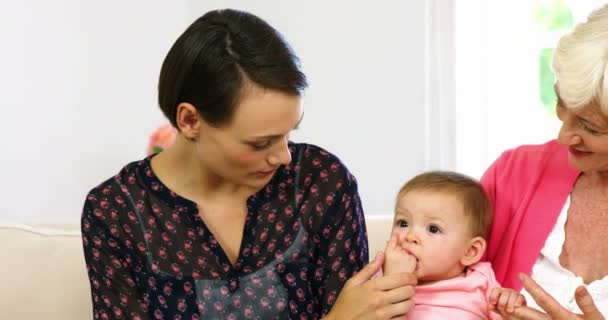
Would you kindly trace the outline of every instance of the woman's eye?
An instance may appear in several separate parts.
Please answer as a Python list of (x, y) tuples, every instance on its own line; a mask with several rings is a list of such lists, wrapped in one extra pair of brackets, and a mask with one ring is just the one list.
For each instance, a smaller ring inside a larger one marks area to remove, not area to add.
[(591, 128), (584, 123), (581, 122), (581, 126), (582, 126), (584, 130), (594, 135), (596, 135), (600, 133), (600, 132), (592, 128)]
[(435, 233), (439, 233), (440, 231), (440, 230), (437, 226), (431, 225), (433, 226), (429, 226), (429, 232), (435, 234)]
[(259, 143), (250, 143), (250, 144), (253, 148), (257, 150), (261, 150), (266, 148), (270, 146), (271, 144), (271, 140), (266, 140), (266, 141)]

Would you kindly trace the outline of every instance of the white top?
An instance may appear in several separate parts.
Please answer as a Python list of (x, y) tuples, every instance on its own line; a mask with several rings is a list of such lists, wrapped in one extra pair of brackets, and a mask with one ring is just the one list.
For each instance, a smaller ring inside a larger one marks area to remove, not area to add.
[[(567, 216), (567, 212), (570, 205), (570, 197), (568, 197), (564, 205), (556, 223), (551, 232), (533, 267), (531, 276), (535, 281), (555, 298), (560, 304), (572, 312), (577, 313), (581, 313), (576, 303), (574, 296), (574, 292), (577, 287), (584, 284), (582, 278), (561, 266), (559, 262), (559, 258), (565, 239), (565, 233), (564, 229)], [(603, 315), (608, 315), (608, 275), (602, 279), (594, 281), (586, 286), (596, 305)], [(522, 294), (526, 297), (527, 305), (541, 310), (527, 291), (522, 288)]]

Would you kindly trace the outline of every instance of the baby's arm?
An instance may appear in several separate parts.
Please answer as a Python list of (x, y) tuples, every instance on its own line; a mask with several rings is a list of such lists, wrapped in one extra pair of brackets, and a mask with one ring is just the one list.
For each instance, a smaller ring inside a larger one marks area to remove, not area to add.
[(499, 313), (504, 319), (508, 319), (510, 314), (514, 311), (516, 307), (526, 306), (526, 301), (524, 296), (520, 293), (512, 289), (506, 288), (497, 287), (492, 290), (489, 298), (490, 308), (495, 311)]
[(403, 273), (405, 272), (410, 273), (415, 271), (416, 263), (416, 259), (397, 244), (397, 236), (393, 235), (387, 243), (385, 251), (385, 259), (383, 267), (383, 271), (384, 275), (388, 275), (396, 273)]

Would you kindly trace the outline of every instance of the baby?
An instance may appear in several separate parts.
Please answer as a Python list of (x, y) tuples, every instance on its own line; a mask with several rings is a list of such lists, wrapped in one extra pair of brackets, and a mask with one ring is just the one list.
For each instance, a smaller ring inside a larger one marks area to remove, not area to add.
[(459, 173), (435, 171), (421, 174), (408, 181), (398, 193), (391, 236), (387, 244), (383, 269), (385, 275), (402, 272), (414, 272), (418, 278), (413, 309), (407, 316), (408, 320), (425, 319), (505, 319), (518, 306), (525, 305), (525, 298), (515, 290), (499, 287), (489, 262), (480, 262), (486, 248), (486, 238), (491, 222), (491, 205), (481, 185), (475, 180)]

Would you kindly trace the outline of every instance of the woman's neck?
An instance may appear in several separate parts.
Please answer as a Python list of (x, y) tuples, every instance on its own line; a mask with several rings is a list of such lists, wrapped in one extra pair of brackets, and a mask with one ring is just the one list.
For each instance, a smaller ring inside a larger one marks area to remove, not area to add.
[(245, 201), (253, 192), (247, 188), (231, 182), (227, 181), (213, 172), (197, 157), (195, 147), (192, 142), (188, 141), (179, 135), (174, 144), (151, 159), (151, 165), (152, 169), (158, 178), (170, 189), (174, 192), (185, 198), (198, 203), (215, 199), (224, 201), (228, 199), (239, 199), (239, 201)]

